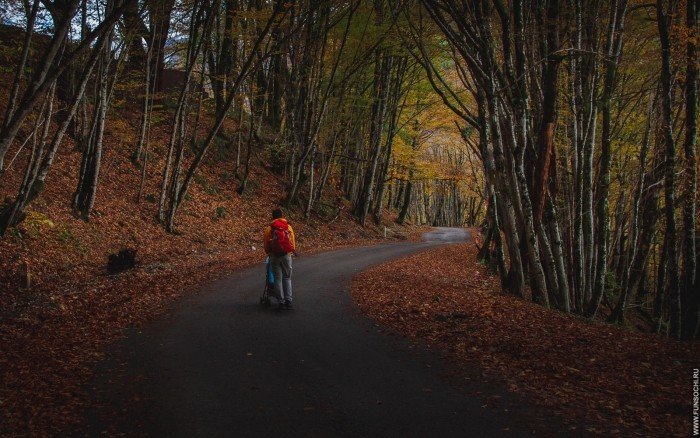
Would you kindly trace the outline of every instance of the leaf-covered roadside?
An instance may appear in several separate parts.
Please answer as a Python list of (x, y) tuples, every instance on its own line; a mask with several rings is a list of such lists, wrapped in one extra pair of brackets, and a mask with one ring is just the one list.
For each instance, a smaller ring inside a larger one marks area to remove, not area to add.
[[(535, 404), (541, 414), (524, 419), (532, 429), (542, 433), (631, 436), (687, 436), (690, 432), (692, 366), (700, 364), (698, 342), (683, 343), (654, 335), (639, 333), (600, 323), (592, 323), (574, 316), (546, 309), (498, 290), (498, 280), (476, 261), (476, 248), (472, 243), (442, 247), (381, 265), (359, 274), (353, 282), (353, 296), (364, 312), (401, 334), (444, 352), (456, 382), (465, 382), (464, 376), (473, 376), (475, 368), (487, 381), (506, 388), (517, 397)], [(555, 414), (568, 430), (553, 430), (547, 417)]]

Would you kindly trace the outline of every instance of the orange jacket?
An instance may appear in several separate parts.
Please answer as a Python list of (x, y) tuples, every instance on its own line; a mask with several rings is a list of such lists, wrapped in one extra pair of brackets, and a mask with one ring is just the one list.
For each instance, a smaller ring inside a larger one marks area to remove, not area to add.
[[(264, 236), (264, 249), (267, 255), (271, 254), (270, 244), (271, 238), (272, 225), (268, 225), (265, 231)], [(281, 218), (275, 220), (281, 220), (287, 223), (290, 234), (292, 250), (295, 251), (296, 247), (295, 234), (292, 226), (288, 224), (286, 219)]]

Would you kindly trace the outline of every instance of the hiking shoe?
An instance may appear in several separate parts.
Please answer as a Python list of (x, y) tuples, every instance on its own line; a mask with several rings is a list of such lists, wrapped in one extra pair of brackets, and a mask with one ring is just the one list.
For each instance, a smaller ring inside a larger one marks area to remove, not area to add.
[(291, 301), (287, 301), (284, 303), (285, 305), (286, 310), (293, 310), (293, 305)]
[(277, 310), (285, 310), (287, 309), (286, 304), (285, 302), (280, 302), (278, 306)]

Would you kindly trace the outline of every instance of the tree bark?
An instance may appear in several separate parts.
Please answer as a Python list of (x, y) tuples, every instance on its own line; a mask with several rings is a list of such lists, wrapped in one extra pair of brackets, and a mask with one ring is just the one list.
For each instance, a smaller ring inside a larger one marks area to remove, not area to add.
[(667, 248), (668, 295), (670, 306), (670, 334), (675, 337), (681, 337), (681, 312), (680, 289), (678, 269), (678, 258), (675, 204), (676, 195), (675, 166), (676, 154), (672, 120), (673, 116), (671, 56), (671, 46), (670, 35), (671, 17), (674, 12), (674, 0), (657, 0), (656, 4), (657, 14), (657, 22), (661, 47), (661, 58), (662, 62), (660, 82), (661, 88), (661, 131), (666, 152), (664, 169), (665, 209)]
[(612, 136), (612, 121), (611, 102), (617, 75), (617, 63), (620, 55), (622, 44), (622, 35), (626, 10), (626, 0), (614, 0), (610, 6), (609, 27), (606, 46), (606, 68), (602, 96), (599, 104), (602, 114), (602, 136), (600, 160), (600, 170), (597, 195), (596, 214), (598, 221), (598, 227), (595, 238), (597, 255), (594, 282), (593, 295), (586, 311), (586, 316), (591, 318), (595, 316), (605, 291), (606, 279), (608, 268), (608, 253), (610, 225), (609, 199), (611, 150)]
[(696, 277), (697, 267), (696, 253), (697, 245), (696, 231), (697, 221), (696, 207), (697, 189), (697, 161), (696, 157), (697, 137), (697, 90), (698, 74), (697, 39), (700, 35), (698, 31), (698, 16), (700, 12), (700, 6), (697, 1), (687, 0), (686, 5), (686, 25), (691, 34), (686, 44), (686, 54), (687, 66), (685, 90), (685, 139), (684, 143), (685, 161), (685, 189), (683, 207), (683, 256), (682, 301), (683, 319), (682, 336), (686, 339), (691, 339), (697, 336), (700, 322), (700, 286)]

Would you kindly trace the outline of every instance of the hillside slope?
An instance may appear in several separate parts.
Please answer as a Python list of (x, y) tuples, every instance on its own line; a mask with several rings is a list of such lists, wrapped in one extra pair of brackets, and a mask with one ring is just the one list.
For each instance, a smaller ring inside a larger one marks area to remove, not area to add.
[[(76, 417), (85, 399), (82, 384), (90, 374), (90, 364), (100, 357), (105, 346), (128, 328), (139, 324), (167, 309), (169, 304), (187, 290), (241, 266), (261, 261), (264, 257), (261, 247), (262, 230), (284, 193), (281, 179), (265, 167), (264, 149), (256, 150), (249, 189), (241, 196), (237, 195), (232, 160), (214, 153), (197, 178), (177, 218), (177, 234), (168, 234), (155, 219), (160, 182), (165, 140), (164, 129), (155, 130), (151, 162), (141, 202), (136, 203), (141, 171), (130, 162), (136, 121), (133, 114), (115, 114), (110, 121), (95, 211), (88, 222), (77, 219), (71, 213), (70, 200), (76, 184), (81, 155), (69, 140), (63, 143), (41, 195), (29, 208), (26, 220), (0, 240), (0, 382), (0, 431), (11, 433), (61, 432)], [(339, 208), (329, 208), (328, 214), (305, 219), (292, 209), (288, 215), (296, 230), (301, 254), (347, 245), (353, 245), (383, 240), (384, 227), (371, 226), (363, 229), (348, 215), (342, 201), (331, 193), (330, 198)], [(107, 257), (124, 248), (137, 250), (137, 267), (115, 275), (106, 271)], [(21, 150), (5, 175), (0, 193), (0, 200), (14, 195), (27, 151)], [(391, 238), (405, 238), (414, 230), (410, 227), (400, 227), (389, 233)]]

